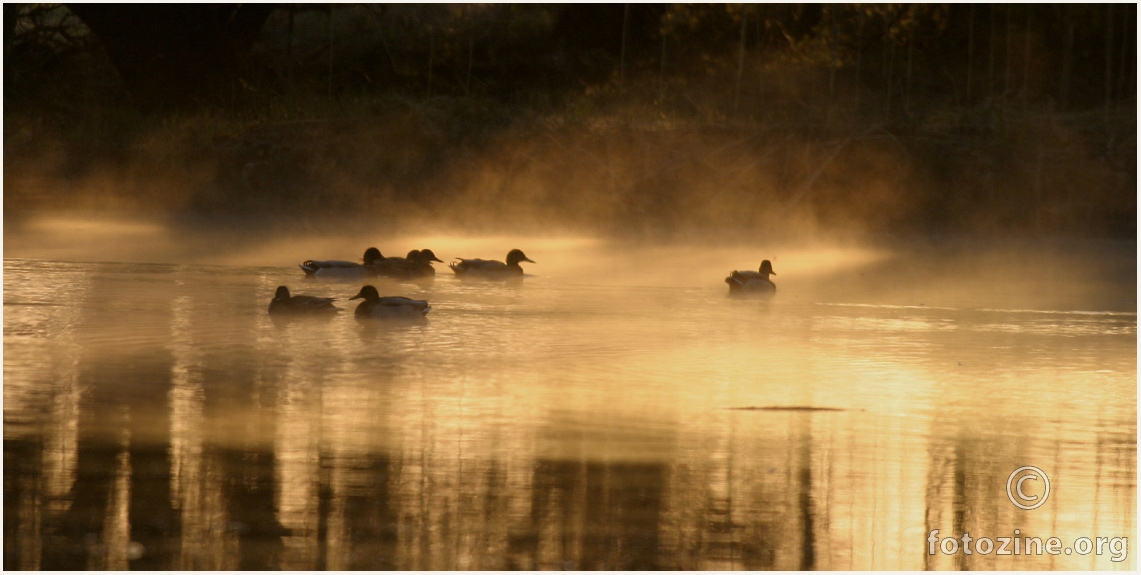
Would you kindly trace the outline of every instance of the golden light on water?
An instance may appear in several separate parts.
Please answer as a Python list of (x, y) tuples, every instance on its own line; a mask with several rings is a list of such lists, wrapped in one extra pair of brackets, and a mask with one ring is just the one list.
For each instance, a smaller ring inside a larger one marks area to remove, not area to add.
[(153, 219), (109, 218), (97, 215), (34, 217), (5, 229), (6, 257), (91, 261), (125, 261), (255, 266), (291, 266), (307, 259), (343, 259), (358, 262), (366, 247), (378, 246), (385, 256), (402, 256), (411, 249), (431, 248), (446, 261), (455, 256), (502, 260), (507, 251), (519, 247), (529, 254), (551, 254), (545, 267), (566, 275), (621, 282), (635, 280), (639, 274), (648, 282), (676, 281), (678, 268), (688, 270), (693, 275), (759, 267), (760, 259), (770, 259), (788, 277), (801, 278), (836, 273), (872, 264), (889, 256), (887, 250), (825, 242), (807, 246), (758, 243), (728, 247), (696, 240), (676, 240), (659, 247), (634, 240), (607, 240), (597, 236), (560, 234), (502, 235), (440, 234), (430, 230), (412, 235), (391, 235), (378, 228), (361, 231), (355, 222), (350, 233), (314, 233), (292, 226), (266, 232), (242, 232), (239, 227), (220, 235), (201, 230), (191, 231)]
[(126, 219), (77, 216), (46, 216), (34, 217), (24, 222), (6, 222), (4, 233), (5, 257), (22, 257), (71, 261), (79, 260), (96, 261), (119, 260), (123, 255), (131, 259), (127, 261), (155, 261), (163, 258), (162, 254), (170, 247), (172, 239), (162, 224), (134, 219)]
[[(1026, 298), (1009, 308), (993, 293), (956, 293), (958, 263), (944, 277), (910, 278), (924, 254), (855, 245), (704, 245), (690, 241), (651, 244), (581, 237), (437, 235), (358, 240), (312, 236), (248, 238), (219, 262), (202, 238), (186, 237), (187, 261), (169, 265), (8, 260), (5, 272), (5, 434), (25, 478), (13, 495), (24, 568), (68, 565), (43, 529), (58, 525), (102, 535), (87, 567), (358, 569), (642, 568), (717, 569), (1132, 568), (1135, 558), (1113, 562), (1106, 556), (930, 556), (925, 553), (929, 530), (1003, 536), (1013, 531), (1062, 537), (1131, 535), (1135, 530), (1136, 315), (1128, 284), (1060, 310)], [(443, 265), (430, 285), (382, 283), (386, 291), (428, 298), (434, 308), (426, 324), (393, 326), (356, 322), (346, 301), (356, 284), (302, 281), (295, 260), (310, 256), (352, 258), (370, 244), (391, 252), (429, 247), (442, 257), (499, 258), (516, 246), (535, 259), (521, 285), (458, 282)], [(339, 297), (347, 312), (326, 321), (273, 323), (264, 310), (277, 285)], [(1009, 470), (1028, 461), (1046, 467), (1058, 486), (1050, 504), (1031, 515), (1015, 513), (1001, 489)], [(773, 260), (779, 294), (770, 301), (728, 297), (724, 275)], [(94, 262), (101, 232), (60, 222), (32, 229), (38, 234), (84, 234)], [(105, 501), (79, 497), (77, 489), (91, 490), (98, 469), (115, 469)], [(175, 538), (141, 536), (134, 526), (162, 520), (180, 525)], [(171, 234), (155, 224), (105, 236), (157, 239)], [(1035, 282), (1033, 265), (1001, 270), (1016, 282)], [(1109, 272), (1073, 280), (1115, 283)], [(169, 486), (165, 491), (144, 491), (138, 480)]]

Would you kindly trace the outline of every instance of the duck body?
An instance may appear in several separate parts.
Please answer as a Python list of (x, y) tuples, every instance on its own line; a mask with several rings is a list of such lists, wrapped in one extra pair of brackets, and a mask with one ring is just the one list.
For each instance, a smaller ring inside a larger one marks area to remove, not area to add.
[(341, 310), (333, 305), (335, 298), (329, 298), (305, 295), (291, 295), (286, 286), (278, 286), (274, 297), (269, 304), (268, 313), (275, 315), (322, 315), (333, 314)]
[(412, 258), (411, 253), (417, 252), (417, 250), (410, 251), (409, 262), (409, 268), (406, 273), (411, 277), (415, 278), (434, 277), (436, 271), (431, 263), (436, 262), (443, 263), (443, 261), (436, 256), (432, 250), (428, 249), (419, 250), (415, 259)]
[(458, 258), (448, 265), (457, 277), (464, 278), (496, 280), (504, 280), (522, 277), (524, 272), (519, 264), (524, 261), (534, 263), (534, 261), (527, 258), (521, 250), (513, 249), (507, 254), (506, 263), (495, 260), (472, 259)]
[(410, 251), (406, 258), (387, 258), (376, 264), (378, 276), (398, 279), (411, 280), (435, 277), (435, 270), (432, 266), (432, 262), (443, 262), (429, 249)]
[(375, 287), (370, 285), (364, 285), (358, 294), (349, 299), (365, 299), (355, 310), (355, 317), (360, 318), (397, 319), (410, 319), (415, 320), (424, 319), (431, 307), (426, 300), (418, 300), (397, 296), (380, 296)]
[(377, 273), (376, 264), (385, 260), (378, 249), (370, 246), (365, 252), (361, 263), (341, 260), (307, 260), (298, 266), (305, 272), (307, 278), (329, 278), (352, 279), (371, 277), (376, 277)]
[(724, 281), (729, 285), (730, 293), (752, 293), (770, 296), (775, 294), (777, 286), (769, 279), (769, 275), (776, 275), (769, 260), (764, 260), (761, 265), (759, 271), (745, 270), (733, 270)]

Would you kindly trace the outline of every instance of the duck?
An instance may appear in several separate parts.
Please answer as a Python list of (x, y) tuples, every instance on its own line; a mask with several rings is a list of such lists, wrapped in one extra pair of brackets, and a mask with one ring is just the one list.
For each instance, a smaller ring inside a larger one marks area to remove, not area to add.
[(376, 247), (370, 247), (365, 251), (362, 259), (363, 263), (339, 260), (306, 260), (298, 266), (304, 270), (307, 278), (345, 278), (376, 277), (377, 274), (375, 264), (386, 259)]
[(524, 272), (518, 263), (525, 261), (532, 263), (537, 263), (529, 259), (520, 249), (513, 249), (506, 255), (506, 263), (494, 260), (470, 259), (458, 258), (448, 265), (457, 277), (466, 278), (498, 279), (503, 280), (514, 278), (521, 278)]
[(435, 273), (432, 262), (442, 262), (431, 249), (411, 250), (405, 258), (386, 258), (375, 265), (379, 276), (400, 279), (413, 279), (434, 277)]
[(759, 271), (743, 270), (732, 271), (725, 281), (729, 286), (731, 293), (746, 292), (773, 295), (776, 291), (776, 286), (768, 277), (775, 274), (770, 261), (766, 259), (762, 261)]
[(418, 300), (397, 296), (391, 296), (381, 297), (375, 287), (371, 285), (364, 285), (357, 294), (349, 299), (365, 299), (355, 310), (355, 317), (360, 318), (406, 319), (423, 319), (432, 308), (426, 300)]
[(418, 250), (411, 251), (407, 259), (412, 263), (412, 268), (410, 272), (414, 277), (425, 276), (434, 276), (436, 272), (431, 262), (436, 262), (443, 263), (443, 260), (439, 259), (431, 249), (421, 249), (414, 261), (412, 254)]
[(309, 314), (313, 315), (337, 313), (341, 310), (333, 305), (335, 298), (331, 298), (303, 295), (291, 295), (287, 286), (279, 286), (276, 290), (275, 295), (268, 307), (268, 313), (274, 315), (299, 314)]

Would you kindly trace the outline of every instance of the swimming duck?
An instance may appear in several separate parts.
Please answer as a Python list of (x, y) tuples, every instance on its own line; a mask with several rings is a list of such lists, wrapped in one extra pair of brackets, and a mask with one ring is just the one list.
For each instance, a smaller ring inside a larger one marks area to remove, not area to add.
[(470, 259), (458, 258), (448, 265), (453, 270), (457, 277), (468, 278), (498, 279), (503, 280), (523, 276), (523, 271), (519, 264), (523, 261), (537, 263), (525, 256), (521, 250), (513, 249), (506, 256), (507, 263), (494, 260)]
[(776, 291), (776, 285), (769, 279), (769, 275), (776, 275), (769, 260), (764, 260), (761, 264), (758, 272), (747, 270), (732, 271), (725, 281), (730, 286), (730, 292), (746, 292), (773, 295)]
[(377, 248), (371, 247), (364, 252), (363, 263), (339, 260), (307, 260), (298, 266), (305, 271), (307, 278), (347, 278), (376, 277), (375, 264), (385, 259)]
[(436, 274), (431, 262), (443, 262), (429, 249), (410, 251), (406, 258), (386, 258), (375, 265), (379, 276), (401, 279), (411, 279), (432, 277)]
[[(416, 259), (412, 266), (411, 272), (414, 277), (423, 276), (434, 275), (435, 271), (431, 262), (436, 262), (443, 263), (443, 260), (439, 259), (433, 251), (429, 249), (419, 250), (419, 253)], [(408, 259), (413, 261), (412, 252), (410, 252)], [(415, 253), (417, 250), (413, 250)]]
[(409, 298), (396, 296), (381, 297), (375, 287), (371, 285), (364, 285), (357, 295), (353, 296), (350, 300), (362, 298), (366, 300), (359, 304), (355, 311), (355, 317), (362, 318), (413, 319), (421, 319), (432, 309), (426, 300), (414, 300)]
[(296, 295), (292, 296), (286, 286), (278, 286), (274, 296), (269, 305), (268, 310), (269, 314), (327, 314), (342, 311), (332, 305), (336, 298), (328, 298), (304, 295)]

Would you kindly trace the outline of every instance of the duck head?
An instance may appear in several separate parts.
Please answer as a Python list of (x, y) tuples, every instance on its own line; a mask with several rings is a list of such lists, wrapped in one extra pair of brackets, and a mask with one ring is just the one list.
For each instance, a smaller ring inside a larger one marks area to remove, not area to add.
[(759, 271), (762, 274), (777, 275), (773, 270), (772, 265), (770, 261), (766, 259), (761, 263)]
[(532, 263), (537, 263), (525, 256), (525, 255), (520, 249), (513, 249), (507, 254), (506, 259), (508, 266), (516, 266), (520, 262), (524, 261)]
[(289, 290), (286, 286), (279, 286), (276, 290), (275, 295), (272, 301), (289, 301), (291, 297)]
[(364, 285), (357, 294), (349, 299), (351, 300), (363, 298), (367, 301), (374, 301), (379, 300), (380, 296), (376, 288), (371, 285)]
[(433, 261), (443, 263), (443, 261), (436, 256), (432, 250), (428, 249), (419, 250), (419, 257), (421, 262), (428, 262)]
[(385, 258), (381, 254), (381, 253), (378, 249), (374, 247), (370, 247), (364, 252), (363, 261), (365, 265), (370, 265)]

